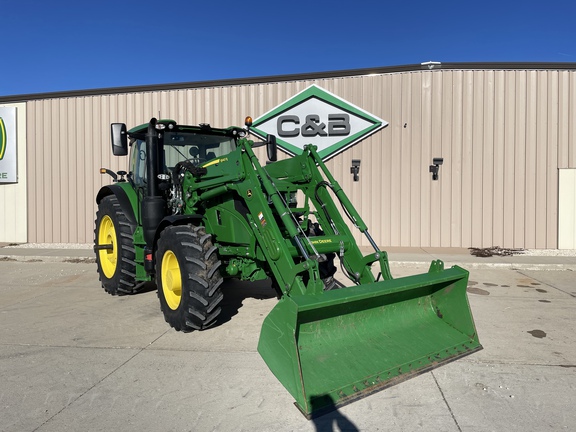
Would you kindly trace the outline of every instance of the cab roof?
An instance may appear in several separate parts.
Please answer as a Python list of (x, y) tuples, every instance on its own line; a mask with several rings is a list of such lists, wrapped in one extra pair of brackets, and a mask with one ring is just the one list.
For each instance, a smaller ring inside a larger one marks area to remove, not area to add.
[[(197, 126), (187, 125), (178, 125), (174, 120), (168, 119), (162, 119), (157, 121), (157, 125), (162, 125), (166, 131), (173, 131), (195, 133), (211, 135), (229, 136), (231, 137), (242, 136), (246, 134), (246, 130), (239, 127), (233, 126), (226, 128), (214, 128), (207, 124), (201, 124)], [(145, 123), (134, 127), (127, 132), (130, 137), (144, 139), (148, 128), (149, 123)]]

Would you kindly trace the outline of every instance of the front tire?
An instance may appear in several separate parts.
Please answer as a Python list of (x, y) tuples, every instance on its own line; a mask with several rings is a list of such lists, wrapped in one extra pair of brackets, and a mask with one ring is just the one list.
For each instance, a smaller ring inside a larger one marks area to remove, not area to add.
[(135, 292), (135, 276), (136, 268), (132, 229), (115, 195), (110, 195), (103, 198), (99, 204), (95, 222), (95, 236), (94, 240), (97, 268), (102, 286), (110, 295), (120, 295), (131, 294)]
[(210, 327), (215, 324), (221, 309), (219, 305), (223, 298), (221, 288), (223, 278), (219, 270), (221, 263), (218, 259), (216, 247), (212, 244), (211, 235), (207, 234), (204, 227), (196, 227), (189, 225), (167, 227), (160, 235), (156, 256), (156, 273), (158, 292), (161, 309), (168, 324), (176, 330), (187, 332), (194, 330), (202, 330)]

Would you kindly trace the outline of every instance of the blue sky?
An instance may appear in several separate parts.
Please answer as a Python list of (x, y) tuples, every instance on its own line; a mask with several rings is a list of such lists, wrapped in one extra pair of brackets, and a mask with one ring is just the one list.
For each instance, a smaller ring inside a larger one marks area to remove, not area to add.
[(227, 1), (129, 1), (0, 0), (0, 22), (2, 62), (0, 73), (0, 96), (72, 90), (239, 78), (411, 64), (427, 61), (456, 62), (576, 62), (576, 1), (488, 1), (478, 2), (452, 1), (324, 1)]

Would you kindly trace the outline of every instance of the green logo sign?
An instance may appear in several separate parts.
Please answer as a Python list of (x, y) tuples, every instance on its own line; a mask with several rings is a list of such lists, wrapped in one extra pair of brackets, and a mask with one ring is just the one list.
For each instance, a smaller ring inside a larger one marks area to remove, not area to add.
[(6, 128), (3, 120), (0, 116), (0, 159), (1, 161), (4, 157), (6, 150), (6, 145), (7, 141), (6, 136)]
[(276, 135), (279, 148), (291, 155), (299, 154), (305, 145), (312, 144), (317, 145), (319, 155), (325, 160), (329, 159), (386, 126), (388, 123), (343, 99), (315, 85), (314, 84), (282, 104), (276, 107), (253, 122), (252, 130), (257, 134), (264, 137), (268, 134)]
[(16, 130), (16, 107), (0, 107), (0, 183), (17, 183), (17, 153)]

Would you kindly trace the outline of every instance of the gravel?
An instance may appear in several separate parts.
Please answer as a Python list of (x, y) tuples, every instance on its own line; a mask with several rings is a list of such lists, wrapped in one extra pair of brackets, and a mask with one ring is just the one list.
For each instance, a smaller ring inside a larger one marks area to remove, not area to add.
[(24, 243), (22, 244), (9, 244), (3, 248), (11, 248), (34, 249), (93, 249), (93, 243), (88, 244), (74, 243)]
[(524, 251), (520, 254), (527, 256), (576, 256), (576, 249), (529, 249)]

